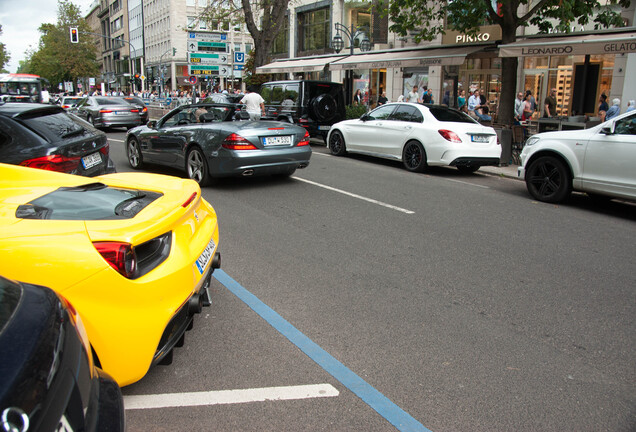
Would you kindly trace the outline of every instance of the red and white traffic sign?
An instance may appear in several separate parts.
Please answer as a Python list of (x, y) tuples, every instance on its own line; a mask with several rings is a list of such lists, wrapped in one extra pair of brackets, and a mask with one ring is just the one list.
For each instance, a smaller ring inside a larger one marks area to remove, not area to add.
[(197, 77), (193, 75), (189, 77), (189, 82), (192, 84), (196, 84), (197, 82)]

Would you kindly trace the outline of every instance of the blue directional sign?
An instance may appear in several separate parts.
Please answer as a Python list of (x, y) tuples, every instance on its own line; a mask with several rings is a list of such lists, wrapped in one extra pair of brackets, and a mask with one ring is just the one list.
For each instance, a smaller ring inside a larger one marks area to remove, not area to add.
[(244, 63), (245, 61), (245, 53), (243, 52), (234, 52), (234, 62), (237, 63)]

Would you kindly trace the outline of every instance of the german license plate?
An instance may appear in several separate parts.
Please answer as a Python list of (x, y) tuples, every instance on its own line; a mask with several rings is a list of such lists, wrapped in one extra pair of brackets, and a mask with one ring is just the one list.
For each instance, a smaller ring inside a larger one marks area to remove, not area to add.
[(213, 254), (216, 244), (212, 238), (206, 247), (197, 260), (195, 264), (200, 274), (204, 273), (209, 262)]
[(263, 140), (263, 144), (266, 146), (270, 146), (291, 145), (292, 143), (292, 137), (290, 136), (277, 136), (273, 137), (264, 137)]
[(331, 126), (329, 125), (324, 125), (322, 126), (318, 126), (318, 130), (330, 130)]
[(88, 169), (97, 165), (99, 165), (102, 161), (100, 154), (97, 152), (92, 154), (91, 154), (82, 158), (82, 164), (84, 168), (84, 169)]
[(473, 142), (484, 143), (488, 143), (490, 138), (488, 135), (472, 135), (472, 140)]

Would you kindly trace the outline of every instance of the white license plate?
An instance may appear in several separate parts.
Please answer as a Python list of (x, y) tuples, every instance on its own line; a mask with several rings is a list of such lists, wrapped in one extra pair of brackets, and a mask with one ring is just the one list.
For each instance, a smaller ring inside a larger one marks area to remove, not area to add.
[(490, 137), (486, 135), (472, 135), (472, 140), (473, 142), (484, 143), (488, 143), (490, 139)]
[(114, 114), (119, 115), (126, 115), (130, 113), (127, 111), (115, 111)]
[(102, 162), (102, 158), (98, 152), (91, 154), (82, 158), (82, 164), (85, 170), (95, 166), (100, 164)]
[(318, 126), (318, 130), (330, 130), (331, 126), (329, 125), (325, 125), (327, 126)]
[(292, 137), (290, 136), (276, 136), (274, 137), (264, 137), (263, 140), (263, 144), (266, 146), (290, 145), (292, 144)]
[(200, 274), (204, 273), (209, 262), (212, 257), (216, 244), (212, 238), (206, 247), (197, 260), (195, 264)]

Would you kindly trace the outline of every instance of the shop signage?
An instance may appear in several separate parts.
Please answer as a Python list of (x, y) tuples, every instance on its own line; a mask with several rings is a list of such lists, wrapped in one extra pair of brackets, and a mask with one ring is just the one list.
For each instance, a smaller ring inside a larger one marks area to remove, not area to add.
[(497, 25), (493, 25), (489, 26), (484, 26), (480, 27), (476, 35), (472, 36), (467, 34), (458, 32), (459, 31), (446, 30), (446, 33), (442, 37), (442, 44), (455, 45), (480, 43), (478, 42), (487, 43), (493, 43), (498, 40), (500, 40), (502, 36), (501, 27)]
[(500, 57), (506, 57), (531, 56), (550, 56), (573, 55), (619, 54), (632, 53), (636, 52), (636, 35), (630, 37), (626, 37), (621, 41), (614, 35), (608, 35), (608, 39), (603, 40), (603, 38), (577, 37), (567, 40), (552, 39), (548, 38), (529, 40), (509, 44), (500, 46)]

